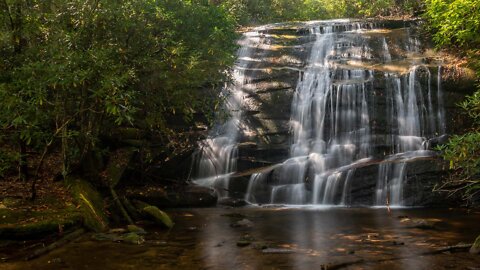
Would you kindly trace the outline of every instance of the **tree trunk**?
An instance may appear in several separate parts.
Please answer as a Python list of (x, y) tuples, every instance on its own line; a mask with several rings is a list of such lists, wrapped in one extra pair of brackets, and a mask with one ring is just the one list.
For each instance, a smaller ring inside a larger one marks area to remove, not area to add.
[(25, 141), (21, 139), (19, 144), (20, 148), (19, 170), (19, 180), (24, 182), (28, 181), (28, 175), (29, 177), (28, 170), (27, 150), (27, 146)]

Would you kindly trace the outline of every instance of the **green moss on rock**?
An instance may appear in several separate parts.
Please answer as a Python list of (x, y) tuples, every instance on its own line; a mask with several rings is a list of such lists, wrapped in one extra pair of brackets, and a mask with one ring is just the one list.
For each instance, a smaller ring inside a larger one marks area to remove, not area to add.
[(81, 224), (82, 217), (76, 209), (72, 207), (68, 207), (63, 210), (51, 210), (28, 212), (20, 212), (16, 210), (5, 209), (1, 209), (0, 214), (1, 219), (0, 226), (0, 239), (13, 239), (17, 240), (41, 238), (50, 235), (66, 230)]
[(175, 225), (174, 224), (170, 217), (164, 212), (159, 209), (155, 206), (148, 206), (143, 208), (143, 211), (155, 220), (157, 223), (165, 225), (167, 228), (171, 228)]
[(99, 232), (104, 231), (108, 229), (108, 222), (107, 218), (105, 214), (103, 200), (100, 194), (87, 182), (79, 178), (67, 178), (67, 185), (73, 197), (78, 205), (84, 219), (84, 225), (88, 228), (94, 231)]
[(472, 246), (470, 250), (470, 253), (475, 254), (480, 254), (480, 234), (476, 239)]

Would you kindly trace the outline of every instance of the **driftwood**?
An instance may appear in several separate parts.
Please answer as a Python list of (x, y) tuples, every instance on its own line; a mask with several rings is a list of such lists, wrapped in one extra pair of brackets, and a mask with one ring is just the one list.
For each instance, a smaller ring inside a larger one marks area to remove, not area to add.
[(82, 229), (78, 229), (64, 236), (64, 237), (49, 245), (36, 250), (31, 254), (26, 257), (25, 260), (28, 261), (39, 257), (52, 251), (53, 250), (58, 248), (79, 237), (86, 232), (85, 231), (82, 227)]

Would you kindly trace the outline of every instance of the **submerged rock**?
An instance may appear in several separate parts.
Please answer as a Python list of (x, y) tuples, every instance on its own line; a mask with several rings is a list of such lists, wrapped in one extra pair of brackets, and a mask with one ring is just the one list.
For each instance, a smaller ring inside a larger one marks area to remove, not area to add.
[(252, 243), (250, 241), (244, 240), (240, 240), (235, 244), (239, 247), (243, 247), (248, 246)]
[(253, 222), (247, 219), (243, 219), (241, 220), (231, 224), (230, 226), (236, 228), (250, 228), (254, 226)]
[(238, 242), (237, 240), (237, 246), (242, 247), (248, 246), (254, 241), (256, 240), (250, 235), (249, 234), (245, 234)]
[(137, 234), (137, 233), (132, 232), (124, 235), (122, 237), (123, 242), (131, 244), (134, 244), (139, 245), (144, 243), (145, 241), (144, 237)]

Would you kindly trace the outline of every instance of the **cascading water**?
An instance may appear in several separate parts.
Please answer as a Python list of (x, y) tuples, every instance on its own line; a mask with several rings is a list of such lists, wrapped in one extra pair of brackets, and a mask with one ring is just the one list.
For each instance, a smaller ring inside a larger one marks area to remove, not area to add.
[[(384, 134), (372, 133), (371, 122), (382, 114), (388, 115), (391, 137), (387, 144), (389, 150), (382, 153), (384, 161), (379, 163), (377, 186), (374, 203), (378, 205), (402, 205), (403, 185), (406, 165), (405, 160), (417, 157), (431, 155), (431, 151), (424, 151), (426, 138), (444, 133), (444, 117), (440, 86), (436, 95), (432, 92), (430, 71), (420, 65), (411, 65), (408, 73), (403, 75), (367, 68), (363, 65), (358, 68), (344, 67), (344, 63), (355, 62), (366, 63), (374, 57), (381, 58), (385, 65), (393, 60), (385, 36), (380, 39), (381, 45), (375, 53), (369, 45), (369, 38), (364, 32), (375, 28), (375, 24), (365, 23), (345, 23), (338, 20), (312, 28), (315, 39), (305, 70), (301, 73), (292, 104), (291, 127), (293, 137), (290, 152), (290, 158), (268, 175), (260, 173), (252, 175), (245, 199), (253, 203), (316, 204), (348, 204), (350, 185), (354, 181), (355, 167), (375, 161), (379, 154), (371, 143)], [(383, 76), (387, 85), (382, 97), (373, 96), (378, 76)], [(419, 51), (419, 41), (410, 37), (404, 49), (414, 52)], [(421, 70), (423, 77), (426, 73), (428, 89), (426, 97), (420, 83), (421, 78), (418, 74)], [(376, 111), (374, 104), (385, 97), (386, 111)], [(258, 201), (257, 197), (269, 193), (269, 201)]]
[[(398, 28), (398, 36), (386, 35), (387, 31), (381, 25), (370, 22), (352, 22), (348, 20), (336, 20), (306, 23), (310, 30), (308, 47), (309, 55), (303, 58), (298, 77), (291, 101), (290, 120), (290, 148), (284, 161), (251, 173), (250, 180), (244, 189), (236, 192), (246, 194), (242, 197), (250, 203), (267, 204), (298, 204), (351, 205), (353, 199), (351, 195), (358, 186), (358, 181), (363, 181), (358, 171), (371, 165), (375, 167), (376, 184), (368, 194), (361, 195), (371, 198), (364, 204), (400, 206), (404, 204), (404, 185), (408, 172), (408, 163), (412, 160), (434, 156), (434, 152), (427, 150), (428, 140), (445, 134), (445, 113), (443, 107), (440, 66), (437, 76), (432, 76), (431, 68), (419, 57), (410, 56), (422, 54), (420, 41), (412, 35), (409, 28)], [(264, 136), (278, 127), (271, 125), (275, 116), (264, 121), (263, 131), (254, 130), (246, 131), (238, 127), (254, 114), (261, 114), (261, 106), (256, 105), (249, 116), (242, 113), (246, 105), (244, 100), (252, 97), (261, 100), (256, 91), (257, 83), (267, 78), (273, 69), (264, 67), (266, 63), (278, 70), (292, 68), (274, 66), (279, 58), (294, 62), (295, 58), (279, 56), (279, 51), (289, 46), (265, 44), (279, 37), (275, 34), (270, 34), (267, 27), (265, 32), (249, 32), (242, 40), (242, 47), (238, 54), (239, 60), (234, 69), (235, 84), (227, 87), (232, 93), (226, 97), (226, 110), (231, 112), (230, 117), (224, 124), (216, 126), (208, 139), (201, 143), (201, 154), (197, 164), (197, 183), (215, 187), (221, 196), (228, 196), (229, 179), (239, 176), (236, 172), (238, 144), (248, 137), (263, 135), (262, 139), (254, 139), (254, 145), (272, 143)], [(282, 83), (274, 83), (272, 92), (287, 89)], [(258, 72), (263, 75), (255, 76), (245, 71)], [(248, 82), (247, 77), (256, 79)], [(259, 56), (259, 47), (263, 54)]]
[[(376, 191), (376, 205), (389, 205), (398, 206), (403, 205), (403, 186), (405, 175), (406, 164), (398, 158), (407, 156), (411, 158), (430, 155), (431, 153), (427, 151), (422, 151), (425, 147), (426, 138), (445, 133), (444, 118), (444, 114), (442, 106), (442, 97), (440, 83), (438, 83), (437, 95), (433, 96), (431, 84), (431, 74), (428, 68), (420, 66), (412, 66), (408, 75), (401, 78), (397, 77), (393, 77), (389, 80), (391, 84), (387, 95), (393, 109), (390, 113), (390, 119), (396, 119), (398, 131), (398, 136), (393, 139), (395, 146), (395, 153), (405, 153), (402, 155), (393, 155), (386, 159), (385, 163), (379, 165), (377, 186)], [(426, 74), (426, 83), (428, 90), (425, 97), (420, 81), (420, 77), (416, 73), (422, 69)], [(433, 107), (433, 100), (434, 96), (437, 100), (437, 107)]]
[(233, 82), (226, 85), (221, 93), (221, 98), (224, 102), (222, 113), (218, 113), (216, 117), (217, 122), (211, 132), (208, 138), (199, 143), (199, 151), (195, 159), (196, 175), (194, 182), (200, 185), (214, 187), (218, 193), (220, 198), (228, 196), (228, 191), (230, 175), (236, 171), (237, 156), (238, 152), (237, 147), (237, 142), (240, 129), (240, 123), (242, 115), (242, 103), (244, 98), (244, 94), (242, 90), (243, 85), (249, 80), (245, 75), (246, 70), (254, 60), (252, 56), (260, 40), (258, 33), (254, 32), (249, 33), (245, 33), (239, 43), (240, 48), (237, 53), (237, 60), (232, 72)]

